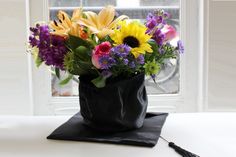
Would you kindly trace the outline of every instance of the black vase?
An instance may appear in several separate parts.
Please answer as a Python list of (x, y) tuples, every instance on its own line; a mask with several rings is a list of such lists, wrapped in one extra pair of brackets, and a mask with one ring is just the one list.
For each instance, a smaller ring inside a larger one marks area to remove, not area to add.
[(144, 74), (139, 74), (128, 79), (119, 79), (115, 81), (110, 81), (105, 87), (101, 88), (97, 88), (90, 82), (88, 77), (84, 76), (80, 77), (79, 91), (80, 105), (80, 112), (84, 119), (84, 124), (90, 127), (99, 131), (108, 132), (113, 132), (124, 131), (128, 130), (135, 129), (142, 127), (143, 123), (146, 113), (148, 103), (146, 89), (144, 83)]

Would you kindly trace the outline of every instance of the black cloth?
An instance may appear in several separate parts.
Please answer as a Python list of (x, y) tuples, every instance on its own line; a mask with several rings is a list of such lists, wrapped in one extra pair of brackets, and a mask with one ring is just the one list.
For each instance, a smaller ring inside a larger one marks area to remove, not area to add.
[(84, 76), (79, 77), (80, 80), (79, 87), (80, 112), (84, 119), (84, 123), (90, 127), (99, 131), (109, 132), (126, 131), (124, 130), (136, 129), (142, 127), (145, 117), (148, 103), (146, 90), (145, 85), (145, 75), (142, 73), (127, 79), (122, 78), (116, 78), (109, 80), (105, 87), (101, 88), (98, 88), (93, 85), (88, 77)]
[(71, 118), (66, 122), (59, 127), (47, 137), (47, 139), (62, 140), (83, 141), (96, 142), (109, 143), (118, 144), (133, 145), (138, 146), (151, 147), (155, 146), (159, 138), (161, 131), (161, 130), (168, 115), (168, 113), (147, 113), (144, 122), (143, 126), (141, 128), (128, 131), (119, 132), (113, 133), (108, 133), (96, 131), (84, 125), (82, 116), (78, 113)]

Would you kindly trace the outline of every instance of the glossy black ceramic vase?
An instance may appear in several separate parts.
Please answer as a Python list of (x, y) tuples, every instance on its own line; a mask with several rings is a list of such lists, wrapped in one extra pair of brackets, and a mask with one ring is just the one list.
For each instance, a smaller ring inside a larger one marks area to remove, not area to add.
[(128, 130), (135, 129), (142, 127), (145, 117), (148, 103), (146, 90), (144, 82), (144, 74), (139, 74), (128, 79), (120, 79), (112, 81), (102, 88), (98, 88), (93, 85), (86, 76), (80, 77), (79, 91), (80, 105), (80, 111), (82, 116), (84, 120), (84, 124), (91, 128), (99, 131), (108, 132), (113, 132), (124, 131)]

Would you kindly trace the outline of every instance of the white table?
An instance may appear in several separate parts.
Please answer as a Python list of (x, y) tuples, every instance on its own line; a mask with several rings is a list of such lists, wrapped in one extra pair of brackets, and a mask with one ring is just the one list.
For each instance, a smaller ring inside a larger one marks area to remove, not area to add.
[[(81, 142), (63, 141), (47, 140), (46, 136), (50, 134), (54, 129), (66, 121), (70, 117), (66, 116), (37, 116), (33, 117), (21, 116), (0, 116), (0, 157), (179, 157), (161, 138), (155, 148), (145, 148), (141, 147), (127, 146), (108, 144)], [(162, 136), (173, 141), (177, 144), (203, 157), (236, 157), (236, 113), (190, 113), (186, 114), (170, 114), (167, 119), (162, 131)]]

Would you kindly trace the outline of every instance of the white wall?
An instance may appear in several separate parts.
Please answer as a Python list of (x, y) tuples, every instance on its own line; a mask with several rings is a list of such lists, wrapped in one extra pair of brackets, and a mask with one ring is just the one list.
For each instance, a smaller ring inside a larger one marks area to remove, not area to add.
[(26, 4), (25, 0), (1, 0), (0, 13), (0, 114), (30, 114), (31, 110), (29, 92), (29, 85), (28, 68), (27, 55), (25, 50), (26, 36)]
[(212, 111), (218, 111), (216, 110), (225, 111), (236, 111), (236, 26), (236, 0), (207, 0), (205, 3), (205, 19), (206, 17), (205, 26), (205, 35), (206, 39), (205, 56), (207, 59), (206, 63), (207, 75), (206, 80), (207, 78), (206, 90), (207, 110)]

